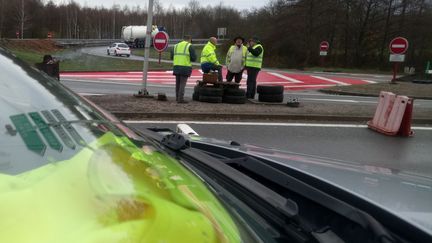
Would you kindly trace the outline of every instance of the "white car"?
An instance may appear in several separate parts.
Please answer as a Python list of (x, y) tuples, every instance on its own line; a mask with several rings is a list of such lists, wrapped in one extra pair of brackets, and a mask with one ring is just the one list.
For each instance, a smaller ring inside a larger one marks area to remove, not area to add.
[(130, 56), (131, 52), (129, 46), (124, 43), (112, 43), (107, 49), (107, 55), (111, 55), (111, 54), (116, 56), (120, 56), (125, 55), (128, 57)]

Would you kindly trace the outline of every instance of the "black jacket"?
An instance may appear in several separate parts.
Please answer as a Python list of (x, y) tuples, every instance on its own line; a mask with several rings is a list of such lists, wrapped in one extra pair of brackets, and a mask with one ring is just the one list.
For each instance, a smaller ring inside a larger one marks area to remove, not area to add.
[(262, 53), (263, 49), (262, 47), (258, 47), (254, 49), (251, 47), (249, 47), (248, 50), (250, 53), (256, 57), (260, 55)]
[[(173, 75), (188, 76), (188, 77), (191, 76), (192, 71), (192, 67), (182, 66), (175, 65), (174, 67), (173, 65)], [(196, 53), (192, 45), (191, 44), (189, 48), (190, 58), (191, 62), (195, 62), (197, 57), (196, 58)], [(171, 51), (171, 58), (173, 61), (174, 55), (174, 48), (172, 48)]]

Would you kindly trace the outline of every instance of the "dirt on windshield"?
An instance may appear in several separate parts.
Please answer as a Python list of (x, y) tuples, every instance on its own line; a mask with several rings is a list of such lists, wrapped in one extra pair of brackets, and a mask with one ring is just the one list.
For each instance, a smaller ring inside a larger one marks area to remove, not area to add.
[(57, 51), (62, 50), (62, 48), (56, 45), (55, 41), (47, 39), (24, 40), (19, 39), (4, 39), (0, 41), (0, 46), (1, 46), (7, 49), (16, 50), (31, 51), (41, 53), (52, 53)]

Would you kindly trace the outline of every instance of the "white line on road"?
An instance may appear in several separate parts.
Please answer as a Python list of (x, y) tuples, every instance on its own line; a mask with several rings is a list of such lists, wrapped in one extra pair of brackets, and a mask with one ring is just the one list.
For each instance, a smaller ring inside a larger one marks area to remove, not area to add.
[(291, 88), (306, 87), (331, 87), (336, 85), (324, 84), (308, 85), (304, 84), (306, 85), (284, 85), (285, 88)]
[[(229, 125), (252, 126), (274, 126), (297, 127), (315, 127), (338, 128), (367, 128), (367, 125), (345, 124), (330, 124), (308, 123), (270, 123), (248, 122), (231, 122), (197, 121), (157, 121), (143, 120), (139, 121), (135, 120), (125, 120), (124, 122), (128, 124), (178, 124), (180, 123), (185, 124), (212, 125)], [(412, 129), (417, 130), (431, 130), (432, 132), (432, 127), (412, 127)]]
[(371, 84), (378, 83), (376, 81), (366, 80), (363, 79), (362, 81), (369, 83), (373, 83)]
[(319, 101), (329, 101), (336, 102), (353, 103), (359, 103), (359, 101), (352, 100), (338, 99), (323, 99), (307, 98), (299, 98), (302, 100)]
[(339, 81), (323, 77), (319, 76), (310, 76), (317, 79), (319, 79), (324, 80), (330, 82), (335, 83), (337, 84), (346, 86), (349, 85), (349, 84)]
[[(134, 86), (142, 86), (142, 84), (140, 83), (136, 83), (118, 82), (112, 82), (100, 81), (82, 80), (60, 80), (63, 82), (67, 82), (86, 83), (90, 83), (105, 84), (116, 85), (120, 85), (125, 86), (123, 85)], [(148, 87), (163, 88), (173, 88), (173, 86), (171, 85), (160, 85), (156, 84), (148, 83)], [(195, 84), (192, 83), (187, 83), (186, 89), (192, 89), (192, 87), (187, 87)]]
[(268, 74), (281, 78), (288, 81), (292, 83), (304, 83), (301, 81), (297, 80), (293, 78), (288, 77), (278, 73), (272, 72), (268, 72)]
[(84, 96), (102, 96), (106, 94), (92, 93), (88, 93), (82, 92), (84, 93), (78, 93), (79, 95)]

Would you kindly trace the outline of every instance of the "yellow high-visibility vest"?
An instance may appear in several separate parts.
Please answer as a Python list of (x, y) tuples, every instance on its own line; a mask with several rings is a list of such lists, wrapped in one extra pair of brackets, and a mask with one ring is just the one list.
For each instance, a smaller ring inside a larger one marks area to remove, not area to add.
[(251, 48), (255, 49), (261, 46), (262, 50), (262, 51), (260, 55), (259, 56), (255, 56), (251, 53), (249, 51), (246, 57), (246, 62), (245, 66), (248, 67), (260, 68), (262, 67), (262, 63), (263, 59), (264, 49), (261, 44), (257, 44)]
[(182, 41), (174, 46), (173, 65), (176, 66), (184, 66), (191, 67), (192, 65), (190, 58), (190, 55), (189, 48), (191, 45), (192, 44), (186, 41)]
[(219, 61), (217, 59), (215, 51), (216, 50), (216, 46), (210, 42), (208, 42), (203, 49), (202, 53), (201, 54), (201, 58), (200, 60), (201, 64), (204, 63), (212, 63), (216, 65), (220, 65)]

